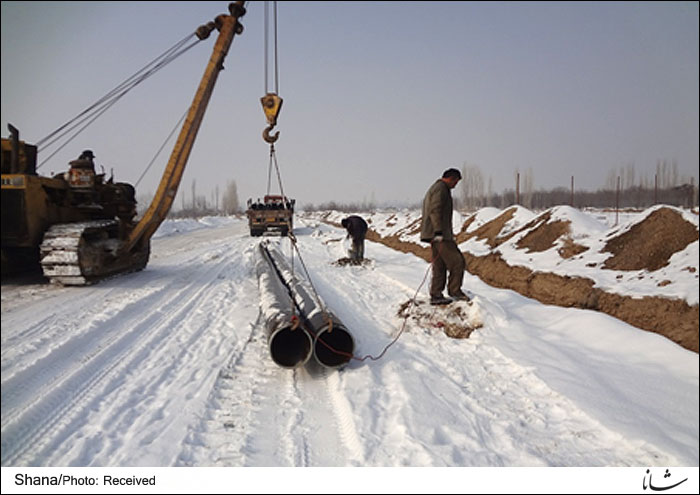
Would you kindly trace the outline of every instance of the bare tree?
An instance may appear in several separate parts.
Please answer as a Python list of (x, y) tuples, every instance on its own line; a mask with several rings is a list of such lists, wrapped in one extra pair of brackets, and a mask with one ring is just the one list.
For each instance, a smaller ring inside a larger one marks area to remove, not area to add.
[(609, 190), (615, 190), (616, 188), (616, 183), (618, 174), (616, 170), (610, 170), (606, 178), (605, 183), (604, 189)]
[(523, 186), (523, 204), (528, 208), (532, 208), (533, 204), (534, 180), (534, 174), (531, 167), (524, 173)]
[(194, 178), (192, 181), (192, 206), (193, 214), (196, 210), (196, 189), (195, 191), (196, 185), (196, 181)]
[(228, 182), (222, 198), (222, 207), (224, 215), (229, 215), (237, 213), (239, 210), (239, 202), (237, 190), (237, 186), (235, 180), (228, 181)]
[(463, 200), (463, 205), (469, 210), (474, 210), (483, 205), (484, 193), (484, 181), (482, 172), (478, 166), (469, 166), (465, 163), (462, 167), (462, 180), (461, 193)]
[(630, 162), (625, 168), (625, 172), (624, 189), (629, 189), (635, 187), (635, 167), (634, 162)]
[(487, 195), (486, 206), (493, 206), (493, 183), (492, 176), (489, 176), (488, 183)]
[(671, 181), (670, 185), (671, 187), (675, 187), (679, 185), (678, 180), (678, 171), (677, 164), (676, 159), (672, 160), (671, 171)]

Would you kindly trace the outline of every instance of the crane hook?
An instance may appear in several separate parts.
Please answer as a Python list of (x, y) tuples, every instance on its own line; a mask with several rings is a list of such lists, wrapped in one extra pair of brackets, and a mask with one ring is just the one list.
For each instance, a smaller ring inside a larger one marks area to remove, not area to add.
[(271, 144), (275, 143), (278, 140), (280, 132), (278, 131), (276, 132), (274, 136), (270, 136), (270, 131), (275, 127), (274, 123), (273, 125), (270, 125), (264, 129), (263, 133), (262, 133), (264, 141)]

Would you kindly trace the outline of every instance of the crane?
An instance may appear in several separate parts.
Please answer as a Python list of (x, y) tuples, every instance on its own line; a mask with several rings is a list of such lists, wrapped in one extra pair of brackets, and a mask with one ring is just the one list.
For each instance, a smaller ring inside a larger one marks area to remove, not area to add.
[(197, 29), (195, 33), (200, 40), (207, 39), (215, 29), (219, 33), (209, 60), (161, 179), (155, 196), (141, 219), (136, 221), (134, 186), (124, 183), (117, 183), (95, 174), (86, 150), (79, 160), (72, 161), (70, 174), (44, 178), (36, 173), (37, 146), (20, 141), (18, 131), (10, 125), (11, 137), (2, 139), (2, 255), (3, 275), (11, 269), (23, 266), (39, 264), (49, 281), (67, 285), (86, 285), (119, 273), (141, 270), (147, 265), (150, 254), (150, 240), (167, 215), (172, 205), (220, 71), (224, 68), (223, 63), (235, 36), (244, 32), (240, 20), (246, 13), (244, 0), (229, 3), (229, 14), (222, 14)]

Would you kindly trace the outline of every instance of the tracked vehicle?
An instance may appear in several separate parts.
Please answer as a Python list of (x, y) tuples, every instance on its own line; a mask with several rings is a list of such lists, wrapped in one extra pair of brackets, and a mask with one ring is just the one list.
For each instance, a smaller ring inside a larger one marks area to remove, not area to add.
[(71, 161), (69, 171), (49, 178), (37, 174), (37, 146), (20, 141), (17, 129), (10, 125), (10, 136), (2, 139), (2, 275), (39, 267), (50, 281), (66, 285), (86, 285), (115, 274), (143, 269), (147, 265), (150, 252), (150, 240), (170, 210), (217, 78), (234, 37), (244, 30), (238, 19), (245, 14), (244, 1), (229, 3), (229, 14), (221, 14), (213, 21), (199, 27), (194, 34), (201, 40), (206, 39), (215, 28), (219, 33), (212, 53), (153, 200), (141, 219), (136, 221), (136, 204), (134, 187), (126, 183), (115, 183), (113, 178), (106, 179), (104, 174), (95, 174), (91, 150), (87, 150), (76, 160)]

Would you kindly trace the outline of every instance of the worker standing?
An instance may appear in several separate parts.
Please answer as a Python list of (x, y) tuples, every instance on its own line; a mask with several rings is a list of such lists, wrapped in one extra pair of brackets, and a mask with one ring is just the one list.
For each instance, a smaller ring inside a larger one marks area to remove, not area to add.
[(352, 247), (349, 253), (352, 262), (358, 264), (362, 262), (364, 258), (364, 242), (368, 227), (368, 226), (365, 220), (359, 216), (355, 215), (351, 215), (341, 221), (341, 225), (348, 231), (346, 238), (351, 237), (352, 239)]
[[(465, 267), (465, 260), (455, 241), (452, 228), (453, 204), (451, 191), (462, 178), (458, 169), (450, 168), (430, 187), (425, 196), (422, 207), (421, 232), (421, 241), (430, 243), (432, 256), (432, 278), (430, 288), (431, 305), (441, 305), (448, 304), (453, 300), (469, 300), (468, 296), (461, 290)], [(446, 283), (449, 270), (448, 293), (451, 299), (444, 296), (442, 292)]]

